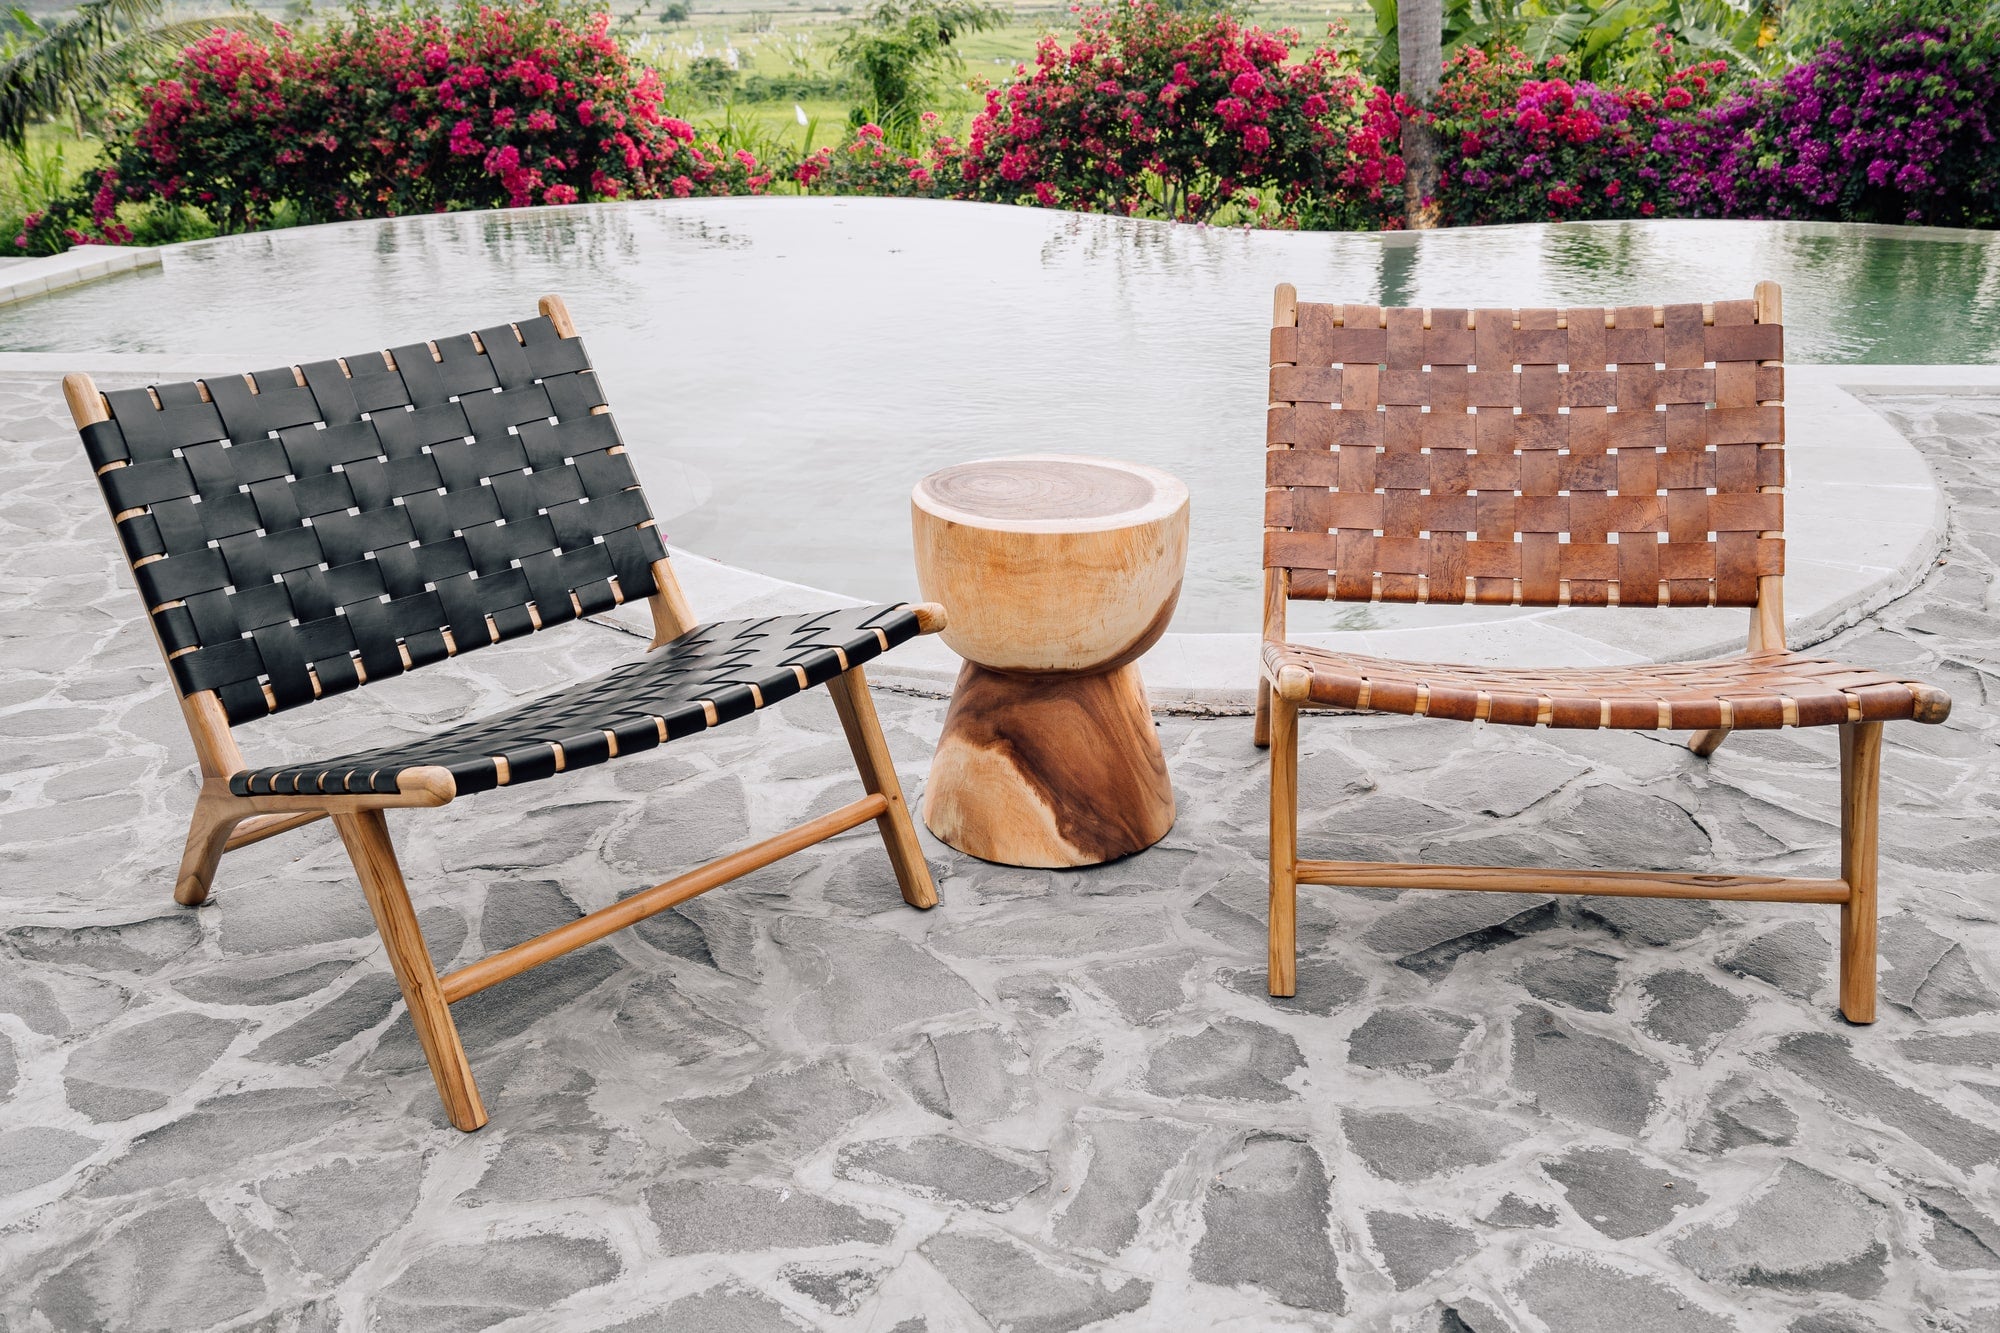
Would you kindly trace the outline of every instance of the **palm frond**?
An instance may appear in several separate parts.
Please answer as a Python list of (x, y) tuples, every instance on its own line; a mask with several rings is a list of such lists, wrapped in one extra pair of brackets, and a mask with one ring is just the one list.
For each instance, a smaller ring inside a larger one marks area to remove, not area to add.
[(261, 16), (234, 14), (157, 22), (165, 7), (165, 0), (83, 0), (74, 14), (27, 31), (27, 39), (0, 60), (0, 145), (19, 146), (32, 122), (70, 109), (75, 99), (99, 97), (113, 89), (139, 62), (173, 51), (218, 26), (269, 30), (269, 21)]

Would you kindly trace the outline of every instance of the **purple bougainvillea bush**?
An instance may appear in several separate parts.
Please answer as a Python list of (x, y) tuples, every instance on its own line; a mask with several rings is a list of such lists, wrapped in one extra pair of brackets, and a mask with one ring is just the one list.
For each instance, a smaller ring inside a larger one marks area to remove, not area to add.
[(1811, 59), (1774, 80), (1751, 82), (1711, 112), (1666, 126), (1657, 150), (1675, 212), (1704, 216), (1814, 219), (1984, 227), (2000, 225), (2000, 44), (1992, 28), (1942, 15), (1890, 29), (1833, 39)]

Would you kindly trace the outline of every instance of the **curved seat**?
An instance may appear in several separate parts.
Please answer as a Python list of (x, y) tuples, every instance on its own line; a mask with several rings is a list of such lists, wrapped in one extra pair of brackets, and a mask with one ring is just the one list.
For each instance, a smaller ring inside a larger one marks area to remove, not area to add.
[(1268, 639), (1263, 650), (1265, 672), (1273, 684), (1295, 702), (1309, 705), (1524, 726), (1642, 730), (1762, 729), (1910, 720), (1938, 724), (1950, 714), (1950, 698), (1936, 687), (1817, 657), (1787, 652), (1748, 654), (1707, 662), (1643, 664), (1584, 668), (1513, 668), (1393, 661)]
[(429, 736), (358, 754), (248, 770), (230, 777), (230, 789), (238, 796), (395, 793), (401, 772), (426, 766), (449, 769), (460, 795), (531, 781), (650, 748), (740, 717), (829, 680), (918, 635), (918, 617), (907, 605), (896, 604), (702, 625), (643, 657), (561, 690)]

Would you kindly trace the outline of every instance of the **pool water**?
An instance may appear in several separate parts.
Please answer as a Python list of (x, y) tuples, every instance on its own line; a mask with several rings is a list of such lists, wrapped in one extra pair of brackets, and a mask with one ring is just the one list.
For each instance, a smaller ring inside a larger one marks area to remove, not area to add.
[(1109, 455), (1158, 466), (1183, 478), (1193, 494), (1192, 560), (1175, 630), (1252, 630), (1257, 623), (1267, 339), (1272, 285), (1291, 280), (1305, 299), (1397, 305), (1596, 305), (1747, 297), (1761, 277), (1784, 284), (1789, 360), (1825, 363), (2000, 362), (2000, 245), (1992, 234), (1819, 224), (1671, 221), (1523, 226), (1389, 235), (1228, 231), (1001, 206), (869, 199), (677, 200), (442, 216), (298, 229), (173, 247), (163, 265), (0, 310), (0, 351), (155, 353), (209, 359), (220, 372), (347, 354), (527, 316), (544, 291), (564, 294), (601, 374), (654, 506), (676, 545), (775, 576), (872, 599), (914, 596), (907, 492), (923, 473), (977, 457), (1030, 451)]

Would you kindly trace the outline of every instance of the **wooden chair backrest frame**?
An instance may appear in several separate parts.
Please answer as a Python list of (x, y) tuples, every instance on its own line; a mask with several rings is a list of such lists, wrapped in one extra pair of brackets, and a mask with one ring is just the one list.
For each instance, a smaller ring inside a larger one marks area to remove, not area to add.
[[(177, 690), (181, 709), (204, 779), (223, 779), (248, 767), (219, 693), (211, 688), (184, 692)], [(698, 620), (667, 558), (660, 558), (649, 565), (655, 590), (647, 597), (654, 628), (653, 649), (697, 627)], [(72, 373), (63, 378), (64, 397), (79, 431), (112, 418), (108, 402), (88, 374)], [(578, 336), (564, 301), (554, 294), (541, 297), (537, 307), (563, 340)], [(453, 794), (450, 775), (439, 770), (433, 778), (416, 777), (417, 784), (436, 789), (409, 792), (429, 803), (450, 800)], [(171, 677), (175, 655), (161, 637), (154, 613), (163, 608), (148, 606), (146, 621)], [(128, 465), (113, 461), (98, 469), (99, 475)], [(314, 803), (329, 807), (343, 803), (340, 798), (320, 798)], [(304, 387), (306, 379), (298, 367), (291, 368), (297, 384)], [(112, 514), (114, 529), (131, 511)], [(593, 415), (609, 412), (608, 405), (592, 408)], [(207, 382), (202, 383), (202, 396), (208, 399)]]
[[(1362, 579), (1319, 573), (1317, 587), (1294, 587), (1294, 563), (1306, 551), (1326, 552), (1330, 544), (1327, 527), (1315, 525), (1294, 533), (1290, 495), (1282, 483), (1302, 477), (1312, 486), (1315, 505), (1326, 490), (1340, 495), (1339, 481), (1356, 475), (1366, 478), (1362, 519), (1374, 517), (1366, 493), (1382, 496), (1382, 489), (1372, 485), (1373, 466), (1358, 473), (1340, 473), (1336, 459), (1307, 473), (1291, 458), (1275, 458), (1282, 451), (1297, 451), (1301, 423), (1295, 416), (1300, 402), (1326, 405), (1325, 419), (1339, 416), (1327, 400), (1340, 401), (1340, 387), (1325, 380), (1327, 373), (1340, 378), (1346, 372), (1318, 367), (1318, 358), (1302, 367), (1299, 304), (1294, 287), (1282, 283), (1276, 290), (1273, 309), (1271, 409), (1273, 442), (1267, 444), (1267, 496), (1264, 637), (1277, 640), (1286, 638), (1287, 602), (1300, 599), (1433, 601), (1446, 602), (1478, 601), (1501, 604), (1570, 605), (1570, 584), (1564, 579), (1560, 597), (1523, 598), (1521, 579), (1514, 579), (1509, 596), (1490, 595), (1501, 580), (1460, 578), (1461, 585), (1471, 585), (1476, 595), (1466, 597), (1461, 587), (1433, 597), (1425, 580), (1412, 575), (1386, 579), (1379, 572)], [(1748, 314), (1752, 325), (1778, 326), (1775, 336), (1743, 336), (1732, 340), (1761, 350), (1778, 350), (1779, 358), (1756, 357), (1750, 368), (1737, 361), (1731, 368), (1754, 376), (1757, 410), (1743, 426), (1758, 451), (1760, 480), (1776, 483), (1755, 485), (1754, 493), (1781, 495), (1783, 478), (1782, 349), (1782, 295), (1777, 283), (1759, 282), (1753, 302), (1722, 304), (1724, 318), (1740, 321)], [(1399, 354), (1392, 369), (1402, 373), (1401, 390), (1424, 402), (1422, 354), (1418, 351), (1428, 339), (1434, 312), (1444, 321), (1463, 320), (1466, 333), (1457, 340), (1469, 343), (1478, 318), (1511, 317), (1518, 331), (1524, 317), (1549, 340), (1554, 329), (1567, 327), (1565, 311), (1396, 311), (1356, 307), (1377, 328), (1386, 332), (1394, 323)], [(1761, 562), (1755, 578), (1748, 647), (1751, 652), (1784, 650), (1783, 616), (1782, 527), (1756, 531), (1755, 558)], [(1648, 330), (1667, 328), (1670, 319), (1682, 335), (1670, 355), (1672, 366), (1700, 370), (1699, 351), (1687, 341), (1686, 332), (1696, 310), (1707, 328), (1715, 325), (1717, 306), (1702, 307), (1627, 307), (1614, 312), (1589, 310), (1587, 317), (1604, 320), (1608, 330), (1643, 316)], [(1382, 360), (1356, 367), (1363, 391), (1356, 396), (1365, 408), (1378, 410), (1378, 417), (1346, 437), (1363, 443), (1381, 437), (1381, 423), (1388, 410), (1379, 408), (1376, 386), (1390, 341), (1383, 333), (1347, 340), (1348, 354), (1380, 354)], [(1420, 560), (1430, 554), (1430, 537), (1412, 533), (1399, 552), (1405, 558), (1414, 553)], [(1558, 376), (1555, 362), (1545, 362), (1543, 395), (1568, 383), (1567, 376)], [(1676, 584), (1658, 604), (1691, 604), (1686, 584)], [(1706, 578), (1709, 592), (1698, 604), (1746, 604), (1716, 597), (1716, 576)], [(1586, 599), (1590, 604), (1621, 604), (1614, 584), (1608, 598), (1598, 589)], [(1781, 499), (1753, 507), (1755, 514), (1780, 513)], [(1658, 517), (1646, 520), (1658, 531), (1665, 532), (1664, 500)], [(1330, 307), (1315, 308), (1316, 322), (1324, 327)], [(1625, 341), (1651, 349), (1652, 337)], [(1695, 407), (1715, 411), (1713, 395)], [(1740, 398), (1745, 378), (1739, 374), (1735, 392)], [(1380, 538), (1380, 527), (1359, 535)], [(1423, 406), (1402, 409), (1413, 414), (1426, 411)], [(1453, 360), (1470, 360), (1461, 349)], [(1601, 395), (1608, 385), (1592, 385)], [(1637, 363), (1651, 371), (1654, 362)], [(1323, 418), (1308, 424), (1318, 430)], [(1372, 552), (1373, 541), (1360, 544)], [(1322, 479), (1337, 483), (1321, 488)], [(1566, 447), (1559, 457), (1570, 457)]]

